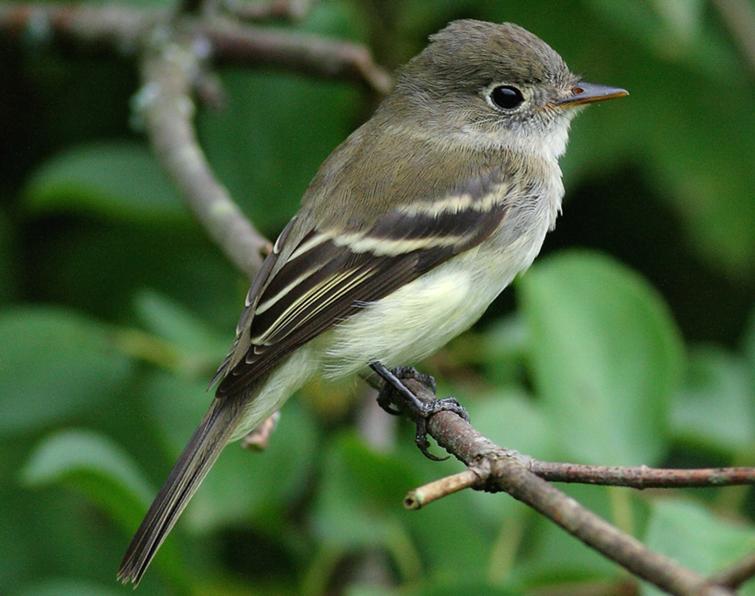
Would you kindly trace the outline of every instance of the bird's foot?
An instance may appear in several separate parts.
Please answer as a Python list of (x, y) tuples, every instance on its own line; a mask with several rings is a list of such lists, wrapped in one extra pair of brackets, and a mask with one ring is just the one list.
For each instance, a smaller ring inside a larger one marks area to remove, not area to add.
[(411, 367), (400, 367), (390, 370), (379, 362), (375, 362), (370, 365), (371, 369), (384, 380), (384, 384), (378, 395), (378, 403), (383, 410), (393, 415), (399, 415), (407, 411), (416, 424), (415, 442), (423, 454), (429, 459), (436, 461), (447, 459), (436, 456), (429, 451), (430, 444), (427, 438), (427, 427), (430, 417), (442, 411), (451, 411), (465, 419), (469, 419), (467, 413), (457, 400), (451, 397), (427, 402), (420, 400), (402, 381), (406, 379), (415, 379), (435, 392), (436, 388), (435, 380), (429, 375), (424, 374)]
[(381, 363), (377, 362), (370, 366), (385, 382), (377, 398), (378, 405), (386, 412), (392, 415), (402, 415), (405, 407), (411, 413), (424, 407), (424, 403), (420, 400), (404, 385), (403, 380), (408, 379), (413, 379), (430, 388), (433, 394), (436, 390), (436, 381), (431, 375), (421, 373), (412, 367), (399, 367), (389, 370), (384, 367)]

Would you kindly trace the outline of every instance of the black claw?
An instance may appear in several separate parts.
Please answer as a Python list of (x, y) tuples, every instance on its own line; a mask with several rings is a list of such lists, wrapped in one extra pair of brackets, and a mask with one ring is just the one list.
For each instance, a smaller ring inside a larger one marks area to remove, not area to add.
[(430, 415), (442, 411), (450, 411), (458, 415), (466, 421), (469, 421), (469, 415), (463, 406), (453, 397), (449, 397), (432, 402)]
[(392, 370), (393, 374), (400, 380), (413, 379), (430, 388), (434, 394), (437, 389), (435, 378), (430, 375), (419, 372), (415, 367), (411, 367), (401, 366), (403, 367), (398, 367)]
[(385, 381), (377, 400), (380, 407), (389, 414), (398, 415), (406, 411), (415, 422), (416, 426), (415, 442), (422, 453), (429, 459), (436, 461), (442, 461), (449, 458), (436, 456), (429, 451), (430, 444), (427, 438), (427, 425), (430, 418), (435, 414), (442, 411), (451, 411), (468, 421), (469, 417), (467, 413), (457, 400), (451, 397), (433, 401), (429, 403), (424, 402), (403, 384), (402, 379), (414, 379), (435, 391), (436, 387), (434, 377), (418, 372), (415, 368), (403, 367), (389, 370), (377, 361), (369, 366)]
[(430, 443), (427, 437), (428, 432), (427, 429), (427, 418), (418, 418), (416, 421), (416, 428), (415, 443), (425, 457), (436, 462), (448, 460), (448, 456), (440, 457), (430, 452)]
[(386, 395), (384, 391), (380, 391), (377, 398), (377, 402), (380, 408), (387, 413), (391, 415), (398, 416), (402, 414), (402, 411), (396, 406), (394, 404), (393, 400)]

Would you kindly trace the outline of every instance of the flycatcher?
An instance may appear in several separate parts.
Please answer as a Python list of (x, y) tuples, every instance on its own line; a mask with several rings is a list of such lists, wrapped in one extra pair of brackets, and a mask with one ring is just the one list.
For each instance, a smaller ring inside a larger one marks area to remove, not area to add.
[(560, 56), (538, 37), (517, 26), (460, 19), (431, 37), (429, 45), (400, 70), (394, 90), (381, 104), (374, 115), (328, 157), (305, 192), (300, 210), (283, 230), (249, 290), (231, 350), (216, 373), (217, 392), (213, 402), (157, 496), (127, 549), (118, 574), (120, 581), (138, 583), (153, 557), (224, 447), (249, 432), (284, 404), (285, 400), (314, 374), (335, 378), (375, 368), (380, 370), (422, 359), (471, 326), (512, 279), (531, 264), (560, 211), (564, 191), (558, 159), (565, 151), (570, 121), (584, 104), (627, 95), (625, 90), (586, 83), (570, 71)]

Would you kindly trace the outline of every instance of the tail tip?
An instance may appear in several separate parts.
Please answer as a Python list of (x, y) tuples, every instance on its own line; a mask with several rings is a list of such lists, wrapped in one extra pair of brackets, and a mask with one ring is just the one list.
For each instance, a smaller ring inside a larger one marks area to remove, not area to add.
[(141, 581), (143, 572), (135, 568), (127, 563), (123, 563), (117, 573), (116, 577), (119, 582), (125, 585), (132, 584), (133, 589), (136, 589)]

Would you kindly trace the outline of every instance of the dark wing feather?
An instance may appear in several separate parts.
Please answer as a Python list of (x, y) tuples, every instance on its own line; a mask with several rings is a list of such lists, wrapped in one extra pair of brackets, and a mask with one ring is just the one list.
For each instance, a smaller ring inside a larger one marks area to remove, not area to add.
[[(365, 303), (379, 300), (457, 254), (479, 244), (499, 227), (506, 211), (503, 201), (492, 200), (492, 181), (466, 200), (455, 208), (434, 212), (430, 203), (412, 210), (398, 209), (387, 214), (367, 230), (312, 230), (286, 251), (286, 261), (264, 280), (264, 286), (253, 302), (253, 316), (243, 317), (238, 334), (245, 335), (248, 346), (243, 358), (232, 357), (218, 374), (223, 377), (218, 389), (218, 396), (238, 393), (264, 375), (286, 355), (359, 310)], [(234, 350), (238, 352), (238, 338)]]
[(229, 352), (221, 363), (210, 381), (210, 386), (214, 385), (242, 360), (248, 349), (249, 335), (254, 312), (263, 290), (266, 286), (279, 260), (282, 249), (296, 221), (296, 215), (289, 222), (277, 238), (272, 251), (266, 258), (253, 280), (245, 300), (245, 304), (236, 327), (236, 336)]

